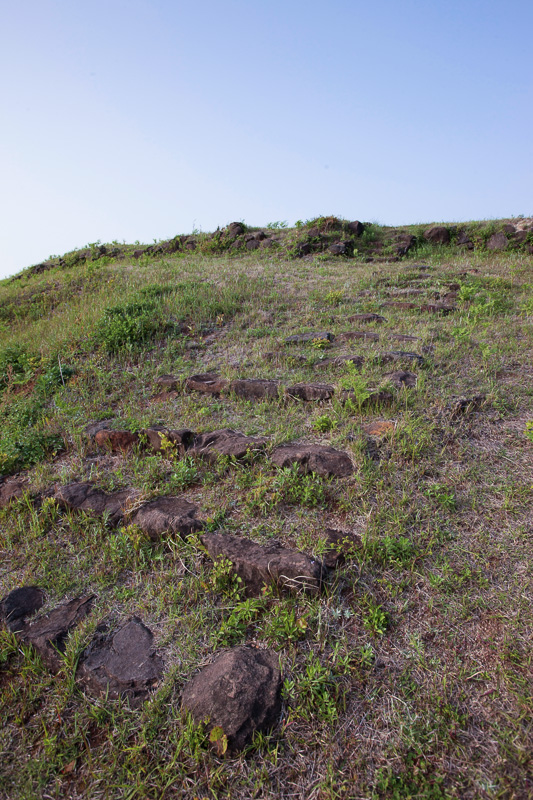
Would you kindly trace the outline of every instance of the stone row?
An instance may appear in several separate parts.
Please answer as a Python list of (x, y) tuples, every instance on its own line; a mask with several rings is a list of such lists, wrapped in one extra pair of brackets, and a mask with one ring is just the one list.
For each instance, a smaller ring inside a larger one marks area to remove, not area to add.
[[(182, 692), (182, 708), (190, 712), (197, 725), (206, 722), (207, 732), (220, 728), (220, 738), (213, 739), (217, 752), (239, 752), (251, 742), (254, 733), (268, 731), (278, 723), (281, 707), (281, 674), (278, 655), (271, 650), (240, 646), (216, 653), (209, 664), (200, 669), (189, 681)], [(138, 707), (160, 683), (164, 672), (164, 663), (154, 647), (152, 631), (136, 616), (117, 626), (107, 619), (99, 624), (90, 642), (81, 654), (76, 669), (76, 681), (92, 695), (109, 699), (126, 698), (132, 708)], [(28, 622), (43, 606), (46, 594), (39, 586), (24, 586), (11, 591), (0, 603), (0, 621), (24, 645), (33, 647), (41, 657), (46, 667), (55, 674), (61, 669), (69, 635), (91, 613), (95, 599), (93, 595), (73, 599)]]

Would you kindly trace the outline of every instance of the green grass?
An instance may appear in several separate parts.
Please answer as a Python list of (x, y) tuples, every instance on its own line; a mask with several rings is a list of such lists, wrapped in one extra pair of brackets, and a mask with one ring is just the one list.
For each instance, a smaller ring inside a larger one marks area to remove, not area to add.
[[(272, 589), (248, 599), (227, 562), (210, 563), (197, 538), (167, 537), (155, 544), (133, 525), (110, 530), (103, 520), (63, 511), (49, 498), (36, 508), (24, 497), (0, 512), (0, 596), (27, 582), (45, 587), (48, 608), (85, 591), (96, 593), (96, 610), (69, 641), (62, 671), (53, 678), (33, 651), (19, 646), (11, 634), (0, 632), (0, 798), (275, 798), (518, 798), (527, 798), (533, 792), (531, 705), (531, 537), (533, 445), (531, 295), (533, 258), (524, 252), (489, 253), (483, 246), (500, 222), (464, 224), (479, 248), (431, 247), (421, 240), (425, 226), (407, 226), (418, 246), (404, 261), (378, 264), (365, 261), (377, 241), (387, 248), (391, 229), (369, 225), (354, 259), (329, 257), (325, 248), (306, 259), (290, 259), (286, 252), (315, 225), (332, 239), (324, 216), (290, 229), (273, 222), (269, 232), (287, 238), (276, 248), (246, 253), (204, 236), (194, 252), (78, 261), (73, 257), (45, 272), (0, 285), (0, 466), (3, 476), (23, 470), (32, 491), (87, 478), (108, 491), (133, 486), (147, 499), (174, 492), (199, 505), (208, 527), (267, 543), (276, 540), (320, 558), (327, 551), (326, 528), (340, 529), (355, 537), (319, 596), (283, 595)], [(199, 664), (217, 648), (245, 643), (275, 648), (284, 674), (283, 709), (278, 726), (237, 757), (212, 750), (206, 733), (181, 711), (181, 690)], [(151, 628), (166, 667), (163, 683), (140, 710), (123, 702), (91, 698), (74, 680), (76, 661), (101, 618), (125, 619), (135, 613)], [(227, 427), (269, 438), (268, 452), (242, 465), (226, 459), (213, 464), (167, 449), (160, 455), (94, 453), (83, 431), (87, 423), (109, 417), (117, 428), (136, 430), (156, 424), (202, 432)], [(279, 399), (253, 403), (235, 397), (213, 398), (181, 390), (165, 402), (152, 402), (158, 376), (171, 373), (181, 379), (210, 369), (227, 378), (279, 378), (284, 385), (315, 380), (354, 390), (358, 402), (312, 404)], [(322, 442), (350, 454), (354, 475), (337, 481), (275, 468), (267, 457), (272, 447), (290, 441)], [(370, 311), (384, 314), (386, 322), (364, 325), (381, 339), (334, 343), (324, 352), (312, 344), (284, 346), (284, 338), (299, 331), (346, 332), (348, 315)], [(381, 306), (400, 289), (421, 289), (412, 301), (431, 302), (459, 283), (455, 312), (445, 317)], [(365, 395), (386, 382), (386, 372), (410, 368), (418, 377), (416, 389), (394, 390), (392, 404), (381, 408), (364, 407)], [(400, 348), (424, 354), (425, 364), (381, 364), (378, 354)], [(325, 356), (364, 355), (361, 371), (342, 366), (314, 369)], [(370, 442), (362, 427), (375, 420), (393, 420), (395, 428)], [(454, 401), (480, 394), (484, 403), (453, 416)], [(423, 260), (432, 268), (423, 280), (412, 266)], [(397, 343), (393, 333), (417, 335), (420, 341)]]

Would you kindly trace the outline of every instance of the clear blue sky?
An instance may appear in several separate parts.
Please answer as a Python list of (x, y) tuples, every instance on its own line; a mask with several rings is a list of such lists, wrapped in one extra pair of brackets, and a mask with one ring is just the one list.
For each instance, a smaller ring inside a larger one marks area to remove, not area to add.
[(151, 241), (200, 228), (206, 232), (235, 219), (256, 225), (328, 214), (392, 224), (533, 215), (533, 46), (533, 3), (529, 0), (508, 3), (473, 0), (377, 0), (373, 3), (356, 0), (262, 0), (195, 0), (0, 0), (1, 123), (0, 128), (0, 277), (48, 257), (97, 240)]

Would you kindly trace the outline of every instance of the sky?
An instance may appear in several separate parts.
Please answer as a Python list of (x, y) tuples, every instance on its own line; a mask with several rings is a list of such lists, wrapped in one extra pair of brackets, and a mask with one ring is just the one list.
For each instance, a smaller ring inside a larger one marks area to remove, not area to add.
[(195, 0), (0, 0), (0, 278), (89, 242), (149, 242), (196, 230), (210, 231), (237, 219), (256, 226), (328, 215), (392, 225), (533, 215), (533, 3), (529, 0), (506, 3), (487, 0), (373, 0), (321, 0)]

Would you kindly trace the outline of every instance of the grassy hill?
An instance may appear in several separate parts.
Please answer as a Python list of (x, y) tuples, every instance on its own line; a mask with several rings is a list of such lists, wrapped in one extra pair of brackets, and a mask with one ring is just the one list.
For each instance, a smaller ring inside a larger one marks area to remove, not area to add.
[[(62, 641), (53, 669), (41, 652), (4, 624), (0, 634), (0, 798), (394, 798), (527, 798), (533, 796), (532, 662), (533, 222), (524, 219), (390, 228), (323, 217), (287, 228), (280, 222), (259, 230), (236, 222), (212, 234), (196, 233), (149, 245), (97, 244), (48, 260), (0, 283), (0, 598), (25, 585), (44, 591), (41, 615), (74, 598), (91, 597), (92, 610)], [(182, 693), (194, 675), (220, 651), (245, 644), (276, 652), (282, 676), (281, 706), (275, 722), (234, 753), (223, 728), (199, 725), (182, 705)], [(89, 691), (78, 671), (103, 620), (111, 631), (135, 617), (149, 628), (163, 667), (161, 678), (138, 704)], [(223, 533), (265, 546), (279, 544), (326, 564), (318, 587), (291, 588), (273, 575), (266, 590), (253, 593), (227, 557), (214, 558), (204, 533)], [(197, 509), (198, 529), (185, 536), (176, 530), (146, 531), (134, 515), (152, 500), (169, 496), (185, 499)], [(293, 443), (333, 448), (349, 458), (351, 474), (337, 476), (299, 466), (278, 466), (276, 448)], [(108, 494), (131, 489), (133, 500), (120, 516), (79, 510), (62, 500), (64, 487), (86, 482)], [(203, 452), (193, 437), (227, 428), (265, 442), (238, 457)], [(245, 378), (278, 381), (269, 397), (255, 397)], [(220, 390), (211, 392), (187, 379), (208, 374)]]

